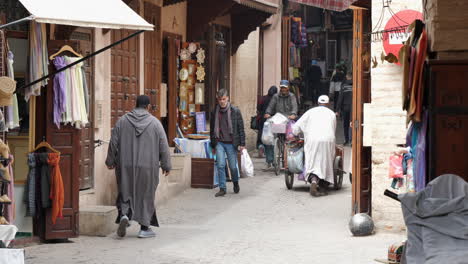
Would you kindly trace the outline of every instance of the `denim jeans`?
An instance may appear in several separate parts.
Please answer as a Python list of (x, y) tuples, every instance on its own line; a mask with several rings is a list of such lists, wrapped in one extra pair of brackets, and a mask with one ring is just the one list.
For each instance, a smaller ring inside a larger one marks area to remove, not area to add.
[(274, 146), (272, 145), (264, 145), (265, 147), (266, 162), (269, 164), (274, 162)]
[(233, 144), (229, 144), (218, 142), (216, 146), (216, 165), (218, 173), (219, 184), (219, 188), (226, 190), (226, 155), (229, 163), (229, 167), (233, 183), (234, 182), (238, 182), (239, 180), (238, 164), (237, 159), (237, 151)]

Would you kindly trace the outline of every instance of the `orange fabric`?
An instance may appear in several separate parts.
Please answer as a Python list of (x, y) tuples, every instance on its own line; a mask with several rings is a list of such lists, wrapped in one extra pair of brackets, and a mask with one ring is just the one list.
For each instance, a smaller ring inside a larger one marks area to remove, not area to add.
[(52, 201), (52, 212), (51, 219), (54, 225), (57, 217), (63, 218), (63, 214), (62, 214), (64, 202), (64, 189), (62, 177), (59, 164), (60, 160), (60, 155), (57, 153), (48, 153), (48, 162), (51, 168), (51, 177), (50, 198)]

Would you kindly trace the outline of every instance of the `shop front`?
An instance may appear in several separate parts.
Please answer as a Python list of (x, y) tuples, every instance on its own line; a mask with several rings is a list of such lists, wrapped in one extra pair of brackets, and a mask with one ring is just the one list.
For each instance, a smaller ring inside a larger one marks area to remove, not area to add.
[[(14, 161), (11, 165), (10, 186), (7, 195), (12, 202), (4, 204), (1, 213), (10, 224), (17, 227), (20, 235), (39, 237), (43, 240), (64, 239), (79, 236), (79, 191), (92, 188), (94, 184), (94, 158), (95, 130), (101, 126), (100, 113), (102, 109), (95, 87), (96, 79), (102, 78), (100, 68), (96, 68), (93, 57), (148, 30), (153, 30), (153, 26), (147, 22), (121, 1), (110, 0), (97, 2), (89, 1), (82, 2), (77, 7), (73, 1), (54, 1), (42, 2), (23, 0), (9, 0), (0, 3), (0, 27), (5, 38), (1, 44), (4, 52), (12, 58), (11, 67), (1, 75), (16, 80), (16, 89), (10, 102), (3, 105), (2, 111), (5, 115), (5, 127), (3, 141), (8, 145)], [(117, 35), (111, 46), (96, 48), (96, 29), (128, 30), (128, 35)], [(37, 181), (43, 178), (38, 171), (51, 171), (53, 180), (49, 182)], [(99, 12), (110, 6), (114, 9), (113, 14)], [(57, 158), (53, 164), (48, 161), (53, 156)], [(46, 197), (49, 191), (52, 197)], [(51, 185), (54, 192), (50, 191)]]

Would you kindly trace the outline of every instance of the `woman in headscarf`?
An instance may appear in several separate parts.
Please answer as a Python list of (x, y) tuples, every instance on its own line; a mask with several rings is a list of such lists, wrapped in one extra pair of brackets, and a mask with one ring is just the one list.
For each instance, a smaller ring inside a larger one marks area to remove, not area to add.
[(266, 120), (264, 117), (267, 108), (273, 96), (278, 92), (278, 88), (275, 86), (271, 86), (268, 91), (267, 95), (260, 97), (258, 101), (257, 108), (258, 135), (257, 140), (257, 147), (259, 151), (259, 157), (263, 157), (264, 152), (266, 156), (266, 161), (269, 169), (273, 163), (274, 157), (273, 146), (264, 145), (261, 140), (262, 136), (263, 129), (264, 123)]

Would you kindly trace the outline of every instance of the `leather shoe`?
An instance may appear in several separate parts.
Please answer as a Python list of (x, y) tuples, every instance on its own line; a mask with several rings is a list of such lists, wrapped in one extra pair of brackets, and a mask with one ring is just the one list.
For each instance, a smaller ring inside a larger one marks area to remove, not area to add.
[(222, 189), (220, 189), (215, 195), (215, 197), (221, 197), (225, 195), (226, 194), (226, 190)]
[(236, 192), (236, 194), (239, 193), (240, 189), (239, 182), (233, 182), (234, 186), (233, 189), (235, 194)]

